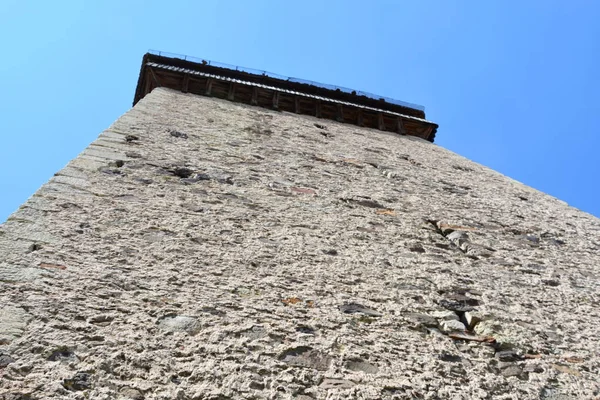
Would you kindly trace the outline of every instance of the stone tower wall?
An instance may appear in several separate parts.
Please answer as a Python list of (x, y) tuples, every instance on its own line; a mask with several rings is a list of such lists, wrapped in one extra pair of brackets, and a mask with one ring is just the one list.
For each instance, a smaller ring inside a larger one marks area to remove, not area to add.
[(600, 220), (424, 140), (156, 88), (41, 188), (0, 227), (0, 398), (131, 399), (300, 399), (593, 398), (598, 395), (598, 361)]

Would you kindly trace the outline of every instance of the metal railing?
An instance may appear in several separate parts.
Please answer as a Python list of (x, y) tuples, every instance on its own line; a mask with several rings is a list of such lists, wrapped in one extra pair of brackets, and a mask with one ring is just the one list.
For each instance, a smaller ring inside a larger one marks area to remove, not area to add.
[(150, 54), (172, 58), (176, 58), (192, 62), (209, 65), (221, 68), (249, 73), (251, 74), (265, 76), (285, 81), (296, 83), (306, 84), (335, 91), (340, 91), (345, 93), (358, 95), (377, 100), (383, 100), (388, 103), (419, 110), (424, 112), (426, 110), (423, 106), (386, 97), (373, 94), (368, 92), (360, 91), (334, 85), (324, 84), (317, 82), (284, 76), (261, 70), (243, 67), (212, 61), (205, 59), (179, 54), (154, 50), (148, 50)]

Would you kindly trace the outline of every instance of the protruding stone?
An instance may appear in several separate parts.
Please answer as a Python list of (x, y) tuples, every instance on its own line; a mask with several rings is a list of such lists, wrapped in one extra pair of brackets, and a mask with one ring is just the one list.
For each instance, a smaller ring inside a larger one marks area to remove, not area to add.
[(362, 360), (352, 360), (346, 362), (345, 367), (350, 370), (363, 372), (369, 374), (376, 374), (379, 370), (377, 366)]
[(198, 333), (201, 328), (200, 324), (196, 318), (190, 316), (180, 315), (168, 315), (160, 320), (158, 323), (159, 327), (164, 330), (173, 332), (180, 331), (185, 332), (192, 335)]
[(203, 212), (205, 208), (200, 205), (195, 203), (184, 203), (180, 205), (182, 206), (182, 207), (192, 212), (199, 213)]
[(370, 316), (379, 317), (383, 315), (377, 311), (357, 303), (349, 303), (343, 305), (339, 307), (340, 311), (347, 314), (361, 313)]
[(474, 311), (468, 311), (470, 312), (465, 312), (464, 316), (468, 331), (469, 330), (473, 330), (477, 324), (483, 320), (483, 317), (478, 313)]
[[(43, 271), (41, 269), (5, 263), (0, 263), (0, 282), (18, 282), (31, 281), (37, 278)], [(0, 308), (0, 321), (2, 321), (2, 316), (3, 312)], [(2, 334), (2, 329), (0, 326), (0, 337)]]
[(355, 383), (349, 380), (341, 379), (337, 379), (327, 378), (323, 380), (323, 381), (320, 385), (321, 388), (326, 389), (344, 389), (351, 388), (356, 385), (355, 384)]
[(76, 357), (74, 353), (69, 348), (65, 347), (61, 347), (51, 352), (49, 356), (47, 358), (48, 361), (55, 361), (72, 360), (76, 359)]
[(439, 320), (443, 321), (447, 321), (454, 320), (459, 321), (460, 319), (458, 315), (454, 312), (450, 311), (436, 311), (431, 313), (431, 315)]
[(513, 377), (526, 378), (522, 376), (524, 374), (523, 370), (520, 366), (516, 365), (511, 365), (501, 370), (501, 375), (505, 377)]
[(495, 354), (495, 358), (503, 362), (509, 362), (518, 361), (522, 359), (522, 358), (519, 354), (514, 351), (510, 350), (506, 350), (504, 351), (500, 351)]
[(474, 310), (474, 307), (468, 304), (467, 302), (463, 301), (443, 299), (439, 301), (439, 305), (449, 310), (457, 312), (465, 312)]
[(315, 330), (312, 328), (308, 326), (301, 325), (296, 327), (296, 332), (302, 333), (304, 334), (313, 335), (315, 334)]
[(407, 318), (415, 322), (418, 326), (425, 327), (437, 327), (438, 323), (437, 319), (432, 316), (427, 315), (425, 314), (415, 313), (411, 313), (406, 315)]
[(170, 135), (177, 138), (188, 139), (188, 135), (186, 133), (178, 131), (173, 129), (169, 129), (168, 131)]
[(6, 354), (0, 354), (0, 368), (3, 368), (12, 363), (15, 362), (15, 359), (10, 356)]
[(91, 376), (88, 372), (77, 372), (73, 377), (68, 379), (64, 379), (62, 384), (65, 389), (72, 391), (80, 391), (92, 388), (90, 380)]
[(342, 200), (348, 203), (358, 205), (364, 207), (381, 209), (385, 208), (385, 206), (378, 202), (374, 200), (368, 199), (362, 199), (344, 198)]
[(263, 326), (259, 325), (254, 325), (253, 327), (244, 331), (240, 333), (240, 337), (241, 336), (245, 337), (251, 340), (257, 340), (265, 337), (269, 335), (268, 334), (266, 330)]
[(540, 373), (544, 372), (544, 368), (543, 368), (538, 364), (527, 364), (523, 369), (524, 372), (539, 373)]
[(285, 351), (279, 356), (279, 360), (291, 365), (300, 367), (311, 368), (324, 371), (328, 369), (332, 359), (330, 356), (320, 351), (307, 346), (301, 346), (292, 348)]
[(462, 360), (460, 356), (447, 353), (441, 353), (439, 357), (441, 361), (450, 362), (459, 362)]
[(409, 250), (413, 252), (420, 253), (425, 253), (426, 251), (421, 244), (417, 243), (409, 247)]
[(120, 394), (124, 397), (128, 399), (135, 400), (143, 400), (144, 398), (144, 394), (140, 391), (137, 389), (129, 387), (125, 387), (120, 390)]
[(125, 154), (127, 157), (136, 159), (137, 158), (141, 158), (143, 157), (141, 153), (132, 151), (127, 151)]
[(448, 332), (461, 331), (465, 331), (466, 329), (465, 325), (461, 322), (456, 320), (443, 320), (445, 321), (441, 321), (440, 326), (443, 332)]
[(16, 338), (20, 337), (23, 333), (28, 323), (32, 319), (31, 315), (21, 308), (7, 305), (0, 309), (0, 344), (9, 343)]
[(556, 287), (560, 285), (560, 283), (558, 280), (554, 279), (542, 279), (542, 283), (547, 286), (554, 287)]
[(110, 324), (114, 319), (114, 317), (110, 315), (106, 315), (102, 314), (103, 315), (97, 315), (89, 319), (89, 322), (100, 326), (105, 326), (110, 325)]

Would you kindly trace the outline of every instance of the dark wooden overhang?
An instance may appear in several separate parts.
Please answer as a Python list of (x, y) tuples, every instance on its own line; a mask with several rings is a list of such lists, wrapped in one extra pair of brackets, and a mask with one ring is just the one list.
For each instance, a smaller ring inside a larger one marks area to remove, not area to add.
[(338, 89), (333, 89), (309, 82), (278, 78), (264, 74), (258, 74), (210, 64), (206, 61), (198, 62), (148, 53), (144, 55), (133, 104), (135, 104), (156, 87), (164, 87), (200, 95), (215, 97), (281, 111), (310, 115), (320, 118), (419, 137), (433, 143), (438, 125), (425, 119), (425, 114), (423, 110), (392, 102)]

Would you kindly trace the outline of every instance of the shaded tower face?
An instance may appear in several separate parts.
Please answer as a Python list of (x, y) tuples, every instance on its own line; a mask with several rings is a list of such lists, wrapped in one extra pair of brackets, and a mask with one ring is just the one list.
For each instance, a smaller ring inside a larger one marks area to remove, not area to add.
[(0, 393), (17, 398), (131, 398), (136, 399), (289, 398), (310, 399), (333, 398), (380, 399), (417, 398), (591, 398), (598, 395), (597, 346), (600, 224), (598, 219), (417, 137), (355, 124), (158, 87), (152, 90), (28, 200), (0, 229)]

